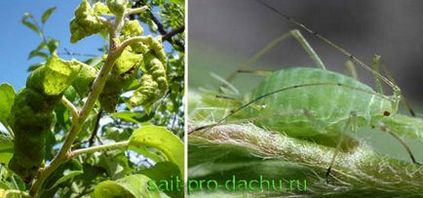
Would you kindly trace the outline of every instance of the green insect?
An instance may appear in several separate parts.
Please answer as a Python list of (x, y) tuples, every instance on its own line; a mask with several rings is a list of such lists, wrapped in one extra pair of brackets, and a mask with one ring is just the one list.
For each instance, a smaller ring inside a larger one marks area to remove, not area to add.
[[(278, 14), (321, 39), (325, 42), (339, 50), (352, 61), (371, 72), (377, 80), (381, 80), (393, 88), (393, 96), (387, 96), (380, 92), (375, 91), (370, 87), (351, 77), (338, 73), (326, 70), (325, 66), (318, 56), (298, 30), (294, 30), (279, 37), (278, 42), (282, 41), (289, 36), (294, 37), (301, 45), (313, 60), (318, 68), (304, 67), (297, 67), (276, 71), (265, 77), (263, 81), (252, 91), (246, 102), (234, 109), (216, 124), (220, 124), (234, 117), (250, 119), (259, 126), (281, 132), (293, 137), (307, 140), (331, 147), (337, 147), (337, 151), (342, 150), (347, 151), (357, 146), (357, 141), (348, 134), (356, 131), (360, 128), (369, 127), (377, 128), (391, 135), (399, 141), (407, 151), (413, 163), (418, 164), (410, 149), (397, 134), (404, 134), (410, 137), (421, 138), (423, 129), (423, 120), (403, 115), (397, 113), (399, 104), (401, 100), (401, 89), (391, 81), (359, 60), (350, 53), (329, 41), (324, 37), (311, 30), (302, 24), (283, 14), (278, 12)], [(257, 59), (267, 51), (274, 47), (276, 43), (272, 43), (252, 58)], [(208, 128), (209, 125), (194, 129), (192, 132)], [(338, 152), (334, 152), (331, 165), (335, 160)], [(330, 166), (326, 174), (329, 175), (331, 168)], [(375, 61), (375, 67), (379, 63)]]

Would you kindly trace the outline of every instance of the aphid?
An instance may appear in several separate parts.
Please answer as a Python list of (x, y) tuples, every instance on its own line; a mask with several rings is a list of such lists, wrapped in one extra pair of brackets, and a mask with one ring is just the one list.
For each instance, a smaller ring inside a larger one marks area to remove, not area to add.
[[(401, 90), (396, 84), (358, 59), (350, 53), (307, 27), (259, 0), (264, 5), (282, 17), (318, 38), (344, 54), (348, 59), (372, 73), (377, 80), (381, 80), (393, 89), (393, 96), (387, 96), (380, 92), (374, 90), (367, 85), (355, 79), (339, 73), (328, 71), (323, 63), (298, 30), (293, 30), (279, 38), (278, 42), (289, 36), (295, 37), (319, 68), (307, 68), (299, 67), (279, 70), (267, 76), (252, 93), (247, 102), (232, 111), (216, 124), (221, 124), (234, 115), (243, 113), (245, 117), (259, 117), (253, 120), (255, 124), (281, 132), (293, 137), (305, 139), (329, 146), (343, 147), (347, 150), (354, 145), (354, 139), (347, 134), (355, 131), (361, 127), (375, 127), (391, 135), (399, 141), (407, 151), (413, 163), (417, 163), (411, 151), (398, 134), (421, 138), (423, 129), (423, 120), (403, 115), (397, 114), (399, 103), (401, 99)], [(252, 59), (257, 59), (266, 51), (272, 48), (276, 44), (272, 43)], [(192, 132), (209, 127), (205, 126), (193, 130)], [(332, 164), (338, 152), (334, 152)], [(329, 166), (327, 174), (331, 171)]]

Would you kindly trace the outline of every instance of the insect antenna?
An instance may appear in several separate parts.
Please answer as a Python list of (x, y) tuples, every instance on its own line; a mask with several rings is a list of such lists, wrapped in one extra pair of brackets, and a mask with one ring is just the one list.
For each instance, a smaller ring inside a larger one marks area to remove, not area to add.
[(357, 58), (351, 53), (342, 47), (332, 42), (328, 39), (312, 29), (306, 26), (302, 23), (291, 17), (283, 13), (270, 5), (263, 0), (255, 0), (260, 3), (264, 6), (271, 10), (276, 14), (299, 27), (309, 33), (313, 35), (327, 44), (336, 49), (346, 56), (352, 61), (378, 77), (393, 89), (394, 96), (396, 101), (400, 101), (401, 92), (400, 88), (393, 82), (373, 69), (369, 66)]

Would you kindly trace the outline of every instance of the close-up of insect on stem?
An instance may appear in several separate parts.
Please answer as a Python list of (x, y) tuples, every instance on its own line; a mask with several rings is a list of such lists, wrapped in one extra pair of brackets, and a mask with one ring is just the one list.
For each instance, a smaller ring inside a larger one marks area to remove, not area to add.
[[(290, 24), (293, 28), (275, 37), (263, 47), (257, 47), (257, 52), (245, 60), (238, 63), (235, 71), (219, 72), (214, 69), (217, 85), (215, 90), (201, 86), (197, 91), (193, 90), (189, 113), (192, 125), (189, 132), (191, 149), (207, 149), (200, 141), (221, 145), (235, 145), (254, 150), (254, 156), (260, 156), (265, 159), (278, 158), (285, 162), (295, 163), (315, 170), (307, 179), (316, 181), (311, 187), (315, 193), (329, 193), (338, 187), (346, 187), (339, 192), (359, 193), (386, 192), (402, 194), (403, 189), (414, 195), (422, 193), (422, 184), (418, 178), (422, 178), (422, 167), (419, 162), (420, 151), (408, 145), (407, 138), (417, 140), (417, 144), (423, 145), (423, 120), (417, 116), (414, 110), (404, 97), (402, 90), (385, 64), (384, 56), (374, 55), (371, 61), (363, 61), (344, 47), (318, 32), (310, 26), (285, 13), (285, 8), (277, 9), (278, 3), (270, 0), (248, 1), (246, 9), (254, 5), (256, 9), (265, 9), (275, 17)], [(263, 68), (253, 66), (258, 63), (279, 46), (284, 44), (288, 40), (292, 40), (300, 46), (312, 63), (307, 66), (290, 63), (290, 67)], [(364, 137), (378, 131), (386, 139), (390, 138), (400, 145), (404, 155), (400, 160), (384, 153), (374, 152), (373, 143), (366, 143)], [(309, 44), (309, 40), (330, 47), (337, 56), (343, 57), (348, 72), (339, 72), (332, 68), (319, 54), (319, 50), (314, 49), (314, 44)], [(246, 89), (245, 94), (237, 89), (236, 79), (240, 76), (250, 76), (257, 74), (263, 77), (256, 84)], [(272, 134), (281, 134), (290, 145), (272, 145), (272, 141), (263, 144), (265, 136), (261, 135), (260, 130), (271, 131)], [(200, 170), (204, 169), (201, 163), (189, 164), (191, 177), (197, 178)], [(390, 172), (386, 173), (391, 179), (380, 177), (377, 172), (384, 172), (384, 166), (390, 166)], [(364, 77), (356, 71), (363, 72), (371, 78), (373, 83), (359, 79)], [(208, 159), (217, 165), (222, 161), (220, 157)], [(189, 151), (194, 160), (199, 160), (194, 151)], [(407, 180), (402, 176), (411, 170)], [(262, 129), (251, 129), (251, 124)], [(415, 188), (405, 188), (411, 183)], [(359, 11), (350, 8), (349, 12)], [(214, 177), (206, 174), (204, 178)], [(341, 8), (348, 6), (337, 4)], [(269, 146), (274, 149), (270, 153)], [(394, 181), (399, 183), (391, 185)]]

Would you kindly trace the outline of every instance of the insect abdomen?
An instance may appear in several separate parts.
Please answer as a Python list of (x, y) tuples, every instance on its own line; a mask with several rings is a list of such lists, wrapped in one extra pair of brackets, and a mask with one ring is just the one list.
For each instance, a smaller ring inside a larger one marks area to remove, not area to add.
[[(374, 92), (370, 87), (350, 77), (337, 73), (325, 70), (314, 68), (292, 68), (275, 72), (263, 80), (253, 93), (253, 99), (270, 92), (284, 88), (300, 85), (309, 84), (312, 86), (307, 86), (289, 89), (269, 96), (257, 102), (261, 107), (256, 113), (263, 116), (272, 117), (272, 119), (259, 119), (258, 123), (267, 127), (275, 129), (280, 129), (288, 133), (299, 133), (300, 136), (307, 135), (310, 130), (315, 130), (320, 123), (324, 123), (325, 127), (337, 124), (348, 119), (353, 111), (360, 120), (370, 121), (371, 117), (377, 114), (384, 109), (390, 107), (389, 101), (378, 96)], [(329, 83), (324, 85), (321, 83)]]

